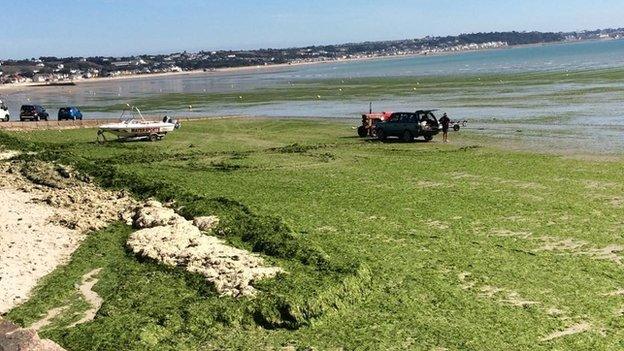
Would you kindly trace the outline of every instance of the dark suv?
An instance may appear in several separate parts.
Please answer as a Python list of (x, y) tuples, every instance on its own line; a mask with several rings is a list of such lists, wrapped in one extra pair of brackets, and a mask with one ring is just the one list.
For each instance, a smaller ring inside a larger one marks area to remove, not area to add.
[(404, 113), (406, 112), (393, 113), (388, 121), (382, 122), (376, 124), (376, 134), (379, 140), (383, 140), (392, 136), (401, 138), (403, 141), (410, 142), (415, 138), (423, 136), (426, 141), (431, 141), (435, 135), (439, 133), (439, 124), (433, 112), (436, 110), (421, 110), (414, 113)]
[(48, 121), (49, 115), (43, 107), (39, 105), (23, 105), (20, 110), (20, 121), (28, 120), (35, 121), (44, 120)]

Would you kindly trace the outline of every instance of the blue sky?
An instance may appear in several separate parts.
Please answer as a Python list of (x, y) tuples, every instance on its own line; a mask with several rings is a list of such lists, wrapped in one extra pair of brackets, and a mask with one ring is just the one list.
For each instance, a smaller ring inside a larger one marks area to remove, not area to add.
[(61, 56), (120, 55), (146, 53), (164, 53), (186, 50), (242, 49), (268, 47), (282, 47), (375, 40), (415, 38), (430, 35), (441, 35), (480, 31), (517, 30), (563, 31), (612, 27), (624, 27), (624, 0), (377, 0), (96, 0), (0, 0), (3, 27), (0, 31), (0, 58), (20, 58), (52, 55)]

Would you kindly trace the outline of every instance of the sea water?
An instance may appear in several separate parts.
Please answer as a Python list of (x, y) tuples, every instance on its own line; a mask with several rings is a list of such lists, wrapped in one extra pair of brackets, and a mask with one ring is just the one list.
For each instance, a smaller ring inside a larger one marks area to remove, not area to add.
[[(14, 119), (18, 117), (19, 105), (32, 103), (43, 104), (55, 119), (59, 106), (88, 106), (93, 112), (85, 113), (85, 118), (109, 118), (118, 116), (119, 112), (97, 112), (98, 108), (128, 103), (138, 98), (180, 93), (233, 93), (277, 87), (313, 80), (376, 77), (400, 77), (473, 76), (477, 75), (540, 72), (562, 72), (624, 67), (624, 40), (597, 41), (549, 44), (429, 56), (415, 56), (288, 66), (277, 68), (259, 68), (228, 72), (208, 72), (199, 74), (144, 77), (133, 79), (82, 81), (75, 86), (55, 87), (32, 87), (18, 91), (0, 93), (8, 104)], [(590, 128), (602, 135), (624, 130), (624, 110), (621, 104), (622, 92), (592, 94), (571, 102), (547, 98), (550, 93), (578, 87), (554, 83), (547, 85), (512, 86), (507, 92), (497, 92), (498, 99), (508, 96), (508, 102), (486, 104), (492, 90), (484, 89), (480, 97), (478, 91), (465, 96), (462, 92), (404, 96), (385, 96), (374, 102), (375, 110), (410, 111), (422, 108), (438, 108), (458, 119), (469, 119), (474, 127), (514, 133), (523, 128), (565, 133)], [(147, 106), (138, 106), (151, 114), (165, 114), (181, 116), (232, 115), (356, 118), (368, 109), (369, 99), (319, 100), (312, 98), (308, 101), (270, 101), (260, 104), (225, 104), (213, 103), (186, 108), (155, 110)], [(624, 88), (624, 82), (609, 82), (608, 88)]]

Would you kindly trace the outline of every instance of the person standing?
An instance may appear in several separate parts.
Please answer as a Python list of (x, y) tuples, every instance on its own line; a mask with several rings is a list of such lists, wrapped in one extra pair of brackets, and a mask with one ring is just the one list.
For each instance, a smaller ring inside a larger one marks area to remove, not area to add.
[(445, 112), (441, 119), (439, 121), (442, 127), (443, 137), (443, 141), (444, 143), (448, 143), (448, 132), (450, 125), (451, 120), (450, 119), (447, 115)]

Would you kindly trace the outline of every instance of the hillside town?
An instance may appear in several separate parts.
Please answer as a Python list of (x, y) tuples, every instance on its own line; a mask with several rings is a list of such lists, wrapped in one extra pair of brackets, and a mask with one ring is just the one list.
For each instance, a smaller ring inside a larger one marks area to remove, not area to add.
[(179, 53), (122, 57), (44, 57), (24, 59), (0, 59), (0, 84), (32, 83), (37, 84), (52, 84), (107, 77), (117, 77), (202, 70), (208, 72), (224, 68), (263, 66), (282, 64), (294, 64), (415, 55), (426, 55), (502, 48), (521, 45), (570, 41), (619, 39), (624, 37), (624, 28), (564, 33), (522, 32), (501, 32), (462, 34), (457, 36), (435, 37), (416, 39), (355, 43), (295, 48), (277, 49), (202, 51), (194, 53), (185, 52)]

